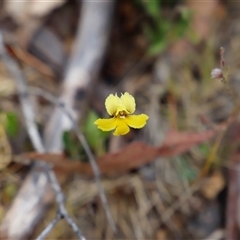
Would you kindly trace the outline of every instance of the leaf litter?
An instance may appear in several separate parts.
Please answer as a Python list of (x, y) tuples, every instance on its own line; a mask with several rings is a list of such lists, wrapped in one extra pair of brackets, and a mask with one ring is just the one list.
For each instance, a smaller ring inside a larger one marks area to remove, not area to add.
[[(110, 136), (94, 135), (94, 139), (90, 139), (91, 147), (96, 155), (98, 164), (103, 176), (102, 182), (108, 198), (110, 207), (119, 231), (119, 236), (124, 239), (141, 239), (145, 238), (168, 239), (190, 239), (206, 238), (216, 231), (227, 227), (228, 236), (235, 235), (229, 230), (236, 222), (231, 223), (208, 222), (209, 226), (204, 225), (204, 218), (209, 215), (223, 219), (225, 214), (221, 212), (222, 205), (231, 213), (236, 207), (238, 195), (222, 195), (229, 183), (236, 187), (236, 178), (223, 175), (226, 164), (229, 168), (238, 162), (231, 159), (231, 154), (237, 152), (239, 124), (237, 118), (239, 110), (235, 107), (235, 114), (231, 115), (234, 108), (231, 97), (220, 81), (211, 78), (211, 70), (219, 66), (219, 45), (227, 42), (225, 57), (226, 65), (235, 65), (230, 68), (230, 76), (238, 70), (236, 53), (239, 49), (237, 42), (239, 32), (235, 31), (227, 37), (221, 30), (224, 26), (228, 31), (235, 26), (235, 21), (227, 12), (226, 7), (214, 0), (207, 13), (196, 6), (183, 5), (190, 10), (199, 10), (194, 18), (189, 20), (189, 24), (195, 26), (186, 28), (186, 35), (177, 37), (169, 46), (168, 41), (171, 36), (167, 35), (158, 47), (155, 34), (149, 38), (145, 36), (146, 24), (149, 32), (155, 23), (150, 19), (155, 17), (155, 12), (151, 15), (143, 7), (125, 1), (117, 5), (114, 19), (112, 36), (99, 82), (104, 88), (98, 95), (103, 99), (110, 93), (129, 91), (135, 95), (139, 107), (138, 111), (148, 113), (152, 121), (143, 131), (133, 131), (114, 146), (117, 151), (109, 152), (109, 146), (115, 140)], [(17, 149), (14, 138), (9, 136), (14, 156), (6, 171), (1, 171), (1, 192), (10, 205), (15, 195), (6, 190), (3, 183), (14, 184), (13, 177), (25, 178), (28, 166), (33, 161), (47, 161), (53, 166), (65, 192), (67, 207), (88, 238), (107, 239), (115, 238), (106, 221), (104, 211), (99, 200), (97, 187), (92, 178), (92, 171), (89, 165), (80, 158), (73, 160), (68, 154), (41, 154), (33, 152), (23, 131), (19, 131), (20, 138), (25, 144)], [(36, 48), (29, 53), (25, 48), (20, 54), (18, 50), (19, 46), (9, 47), (21, 63), (30, 85), (41, 87), (54, 94), (58, 94), (60, 72), (56, 70), (61, 63), (46, 60), (46, 55), (39, 54)], [(2, 86), (9, 79), (9, 90), (5, 91), (1, 105), (2, 112), (15, 110), (19, 115), (19, 106), (16, 100), (16, 90), (2, 67), (1, 76)], [(52, 12), (53, 6), (40, 9), (37, 15), (38, 21), (30, 33), (21, 39), (26, 41), (40, 25), (46, 26), (48, 21), (58, 29), (58, 23), (50, 20), (54, 13), (59, 20), (57, 10)], [(48, 235), (49, 239), (73, 239), (73, 235), (62, 222)], [(36, 113), (39, 125), (43, 127), (52, 108), (41, 98)], [(71, 32), (64, 32), (70, 35), (57, 35), (63, 49), (68, 54), (68, 46), (74, 39), (74, 23)], [(100, 115), (105, 108), (92, 96), (89, 100), (89, 106)], [(170, 12), (179, 14), (178, 9), (182, 5), (160, 6), (163, 16)], [(8, 12), (12, 18), (20, 18), (24, 26), (32, 14), (19, 16)], [(149, 44), (149, 39), (154, 39), (151, 51), (156, 56), (143, 56)], [(58, 11), (65, 11), (65, 19), (72, 6), (58, 4)], [(44, 217), (44, 221), (52, 220), (56, 210), (51, 207), (48, 214)], [(201, 175), (211, 151), (213, 155), (205, 174)], [(236, 91), (238, 80), (233, 81), (229, 76), (229, 86)], [(84, 128), (86, 134), (92, 135), (92, 129), (87, 122)], [(1, 203), (1, 218), (7, 211), (7, 206)], [(217, 137), (224, 132), (217, 146), (217, 150), (213, 151)], [(41, 223), (32, 236), (37, 236), (43, 227)], [(211, 26), (201, 21), (201, 17), (215, 24)], [(219, 24), (229, 20), (229, 27)], [(15, 32), (8, 38), (16, 40)], [(189, 172), (196, 174), (196, 178), (188, 176)], [(231, 3), (228, 7), (234, 11), (233, 5), (238, 3)], [(224, 205), (225, 198), (232, 209)], [(76, 22), (77, 15), (73, 15), (72, 23)], [(199, 115), (210, 121), (203, 122)], [(171, 21), (166, 20), (165, 24), (171, 26)], [(233, 46), (228, 46), (230, 36)], [(101, 146), (97, 146), (98, 139), (102, 141)], [(156, 69), (165, 66), (159, 73)], [(209, 146), (203, 150), (202, 144)], [(156, 26), (159, 32), (162, 26)], [(161, 53), (163, 45), (165, 50)], [(132, 71), (128, 77), (129, 69)]]

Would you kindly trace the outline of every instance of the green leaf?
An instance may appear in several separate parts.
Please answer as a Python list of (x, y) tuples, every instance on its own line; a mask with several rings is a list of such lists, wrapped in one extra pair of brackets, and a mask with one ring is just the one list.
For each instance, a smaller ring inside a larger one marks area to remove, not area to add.
[(159, 54), (171, 44), (179, 38), (183, 36), (188, 28), (191, 17), (191, 13), (188, 8), (184, 7), (180, 7), (179, 10), (180, 15), (179, 19), (175, 20), (170, 18), (165, 17), (160, 13), (165, 5), (169, 7), (170, 6), (174, 6), (175, 1), (169, 1), (154, 0), (144, 1), (136, 0), (136, 3), (142, 7), (145, 11), (147, 15), (151, 18), (151, 21), (146, 22), (146, 26), (144, 28), (144, 32), (146, 37), (149, 41), (150, 45), (148, 51), (148, 55), (153, 56)]
[(152, 43), (148, 50), (148, 54), (151, 56), (155, 55), (160, 53), (166, 48), (167, 44), (165, 41), (157, 41), (159, 42)]
[(8, 112), (10, 113), (6, 113), (6, 120), (5, 125), (6, 131), (9, 136), (13, 137), (17, 135), (19, 129), (18, 118), (17, 114), (13, 112)]
[(90, 111), (87, 117), (84, 127), (84, 133), (89, 144), (91, 148), (93, 148), (97, 154), (101, 154), (101, 153), (105, 152), (104, 147), (104, 143), (106, 139), (109, 134), (108, 132), (104, 132), (97, 128), (97, 126), (93, 123), (99, 118), (98, 116), (95, 112), (91, 111)]
[(211, 150), (211, 148), (209, 144), (207, 143), (203, 143), (198, 146), (198, 147), (200, 151), (200, 152), (204, 155), (202, 156), (206, 158), (209, 154)]
[(71, 145), (70, 132), (66, 131), (63, 133), (63, 141), (65, 149), (67, 150), (71, 149)]
[(80, 146), (79, 142), (76, 138), (76, 136), (71, 132), (67, 131), (63, 133), (63, 140), (65, 151), (69, 154), (72, 159), (79, 159), (80, 157), (81, 146)]
[(160, 17), (161, 13), (161, 10), (160, 1), (143, 1), (141, 2), (145, 10), (148, 14), (150, 16), (155, 19), (156, 18)]

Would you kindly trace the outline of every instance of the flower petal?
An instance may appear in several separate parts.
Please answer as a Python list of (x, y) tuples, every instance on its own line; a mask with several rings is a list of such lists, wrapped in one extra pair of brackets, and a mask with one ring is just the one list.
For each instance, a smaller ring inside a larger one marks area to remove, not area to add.
[(147, 121), (149, 117), (145, 114), (141, 114), (139, 115), (130, 115), (125, 118), (125, 122), (131, 127), (134, 128), (139, 129), (145, 126), (146, 125), (146, 121)]
[(126, 92), (120, 97), (122, 98), (120, 98), (124, 106), (125, 106), (128, 113), (128, 114), (132, 114), (135, 111), (136, 105), (134, 97), (127, 92)]
[(113, 135), (118, 136), (127, 134), (130, 130), (130, 129), (125, 121), (125, 119), (122, 119), (118, 118), (117, 121), (117, 127), (113, 134)]
[(114, 94), (110, 94), (106, 99), (105, 102), (105, 106), (107, 111), (109, 115), (114, 116), (116, 113), (118, 109), (118, 104), (119, 106), (120, 98), (116, 95), (118, 94), (112, 95)]
[(111, 118), (109, 119), (99, 119), (94, 122), (94, 124), (96, 124), (100, 130), (101, 129), (103, 131), (109, 131), (114, 130), (117, 126), (118, 122), (116, 118)]

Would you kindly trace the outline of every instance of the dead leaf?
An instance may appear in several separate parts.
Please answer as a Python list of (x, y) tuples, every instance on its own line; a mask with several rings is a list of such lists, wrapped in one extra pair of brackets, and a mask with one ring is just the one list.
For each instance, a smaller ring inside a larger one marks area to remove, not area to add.
[(219, 193), (224, 187), (225, 185), (225, 181), (223, 176), (221, 172), (219, 171), (215, 171), (211, 176), (201, 188), (201, 191), (204, 196), (208, 199), (215, 199), (216, 197)]
[[(180, 154), (188, 150), (195, 145), (196, 145), (209, 139), (215, 135), (217, 131), (210, 130), (202, 133), (180, 132), (170, 131), (162, 145), (158, 147), (149, 146), (143, 143), (139, 142), (134, 142), (125, 147), (119, 151), (114, 153), (108, 153), (97, 159), (97, 163), (102, 174), (106, 176), (112, 176), (126, 173), (127, 172), (132, 169), (138, 168), (152, 161), (158, 157), (172, 157)], [(66, 159), (63, 155), (51, 154), (26, 153), (21, 155), (23, 156), (21, 157), (33, 159), (38, 159), (52, 163), (55, 169), (67, 173), (78, 172), (83, 174), (93, 176), (91, 165), (87, 163), (82, 163), (79, 161), (73, 161)]]
[(6, 47), (8, 51), (8, 53), (15, 57), (19, 60), (23, 61), (24, 63), (29, 65), (33, 67), (39, 71), (39, 72), (52, 78), (54, 78), (54, 74), (51, 68), (44, 63), (33, 55), (28, 52), (24, 49), (23, 50), (20, 46), (14, 45), (16, 46), (10, 45), (12, 46), (8, 45)]

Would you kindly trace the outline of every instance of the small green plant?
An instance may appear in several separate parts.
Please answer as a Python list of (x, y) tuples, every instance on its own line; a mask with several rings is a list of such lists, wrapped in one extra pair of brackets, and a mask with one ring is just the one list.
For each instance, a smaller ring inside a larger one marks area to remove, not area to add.
[(108, 132), (104, 132), (99, 129), (98, 130), (94, 124), (94, 123), (99, 117), (94, 111), (90, 111), (85, 122), (84, 129), (83, 131), (90, 146), (94, 151), (97, 154), (95, 155), (100, 155), (104, 153), (105, 153), (105, 144), (106, 140), (109, 135), (109, 133)]
[[(150, 45), (148, 51), (149, 55), (155, 55), (161, 53), (168, 46), (179, 38), (182, 37), (189, 24), (191, 17), (191, 12), (185, 7), (178, 7), (177, 17), (176, 19), (166, 18), (163, 13), (163, 4), (167, 5), (163, 0), (155, 1), (143, 1), (138, 0), (137, 3), (139, 5), (144, 9), (150, 19), (150, 20), (145, 26), (144, 31), (146, 36), (149, 41)], [(173, 2), (169, 2), (168, 5), (171, 6)]]
[(19, 120), (17, 114), (13, 112), (4, 112), (0, 114), (0, 120), (4, 127), (8, 136), (13, 137), (14, 137), (18, 134), (19, 126)]
[(65, 151), (70, 158), (74, 160), (78, 160), (81, 159), (81, 147), (78, 140), (77, 139), (74, 133), (70, 131), (65, 131), (63, 135), (63, 139), (64, 147)]

